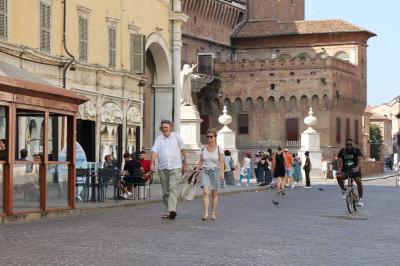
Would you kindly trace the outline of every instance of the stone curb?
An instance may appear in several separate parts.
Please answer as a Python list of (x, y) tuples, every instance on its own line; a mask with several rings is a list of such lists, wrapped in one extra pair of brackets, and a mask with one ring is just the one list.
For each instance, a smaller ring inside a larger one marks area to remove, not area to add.
[(367, 178), (369, 177), (363, 178), (363, 181), (367, 181), (366, 182), (375, 180), (386, 179), (393, 177), (397, 175), (396, 173), (387, 175), (378, 177), (373, 177)]
[[(0, 217), (0, 224), (5, 224), (19, 222), (29, 222), (41, 220), (50, 219), (71, 215), (83, 214), (87, 213), (102, 212), (117, 209), (128, 208), (132, 208), (138, 206), (143, 206), (162, 202), (162, 198), (153, 198), (155, 199), (150, 199), (138, 201), (129, 201), (125, 203), (116, 205), (99, 206), (88, 208), (76, 208), (72, 210), (66, 210), (49, 212), (39, 213), (20, 214), (12, 216), (4, 217)], [(255, 187), (253, 188), (248, 188), (241, 190), (224, 191), (220, 191), (219, 195), (223, 196), (228, 195), (245, 192), (252, 192), (257, 191), (262, 189)], [(200, 194), (195, 196), (196, 199), (203, 196)]]
[[(158, 203), (162, 202), (162, 198), (154, 198), (145, 200), (128, 202), (121, 204), (115, 205), (99, 206), (88, 208), (77, 208), (72, 210), (54, 211), (55, 212), (36, 213), (24, 214), (7, 217), (0, 217), (0, 224), (4, 224), (18, 222), (29, 222), (46, 219), (51, 219), (64, 216), (81, 214), (97, 212), (102, 212), (110, 210), (125, 208), (132, 208), (138, 206), (143, 206), (151, 204)], [(219, 191), (219, 195), (223, 196), (245, 192), (261, 191), (266, 189), (257, 186), (240, 190), (224, 191), (223, 190)], [(387, 179), (396, 176), (395, 172), (394, 174), (387, 175), (378, 177), (364, 178), (363, 177), (363, 181), (367, 182), (382, 179)], [(196, 199), (203, 196), (199, 194), (195, 196)]]

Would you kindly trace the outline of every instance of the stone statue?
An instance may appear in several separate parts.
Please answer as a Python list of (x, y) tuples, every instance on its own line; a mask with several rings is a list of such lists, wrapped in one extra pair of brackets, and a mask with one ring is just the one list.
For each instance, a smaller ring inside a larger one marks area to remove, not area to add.
[(191, 68), (188, 64), (185, 64), (180, 74), (181, 95), (181, 105), (192, 106), (194, 105), (192, 100), (191, 91), (191, 80), (194, 78), (198, 78), (198, 75), (193, 75), (194, 68), (198, 65), (196, 64), (192, 64)]

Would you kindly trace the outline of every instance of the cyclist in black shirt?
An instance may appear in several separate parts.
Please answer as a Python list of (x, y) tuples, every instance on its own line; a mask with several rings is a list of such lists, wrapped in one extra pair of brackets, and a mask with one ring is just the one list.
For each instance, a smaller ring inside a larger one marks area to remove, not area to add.
[(346, 139), (346, 148), (341, 149), (338, 155), (338, 171), (339, 173), (337, 177), (337, 181), (339, 185), (342, 190), (342, 197), (345, 199), (346, 194), (344, 184), (344, 180), (348, 178), (343, 175), (344, 172), (348, 173), (350, 172), (353, 176), (354, 181), (357, 185), (357, 188), (359, 196), (359, 200), (356, 204), (361, 207), (363, 206), (362, 198), (363, 194), (362, 180), (361, 169), (360, 171), (361, 164), (362, 154), (360, 149), (356, 147), (353, 147), (353, 139)]

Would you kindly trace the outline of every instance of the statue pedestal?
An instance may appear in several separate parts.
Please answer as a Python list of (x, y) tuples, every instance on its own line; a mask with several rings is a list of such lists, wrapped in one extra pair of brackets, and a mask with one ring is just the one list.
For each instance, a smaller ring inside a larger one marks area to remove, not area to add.
[(188, 106), (180, 105), (180, 134), (186, 147), (188, 164), (190, 168), (193, 168), (197, 162), (199, 158), (199, 152), (201, 147), (200, 138), (200, 125), (201, 121), (198, 110), (193, 106)]
[(220, 130), (218, 131), (217, 136), (217, 143), (225, 150), (229, 150), (231, 153), (231, 155), (235, 162), (238, 162), (238, 151), (236, 147), (236, 136), (235, 132), (230, 129), (226, 126), (225, 126)]
[[(314, 131), (315, 132), (307, 132), (307, 130), (301, 134), (301, 148), (299, 151), (299, 155), (301, 155), (303, 166), (305, 162), (305, 157), (304, 153), (305, 151), (309, 151), (309, 156), (311, 163), (310, 179), (311, 178), (322, 178), (321, 165), (322, 153), (320, 149), (320, 134)], [(303, 173), (303, 178), (305, 175), (303, 171)]]

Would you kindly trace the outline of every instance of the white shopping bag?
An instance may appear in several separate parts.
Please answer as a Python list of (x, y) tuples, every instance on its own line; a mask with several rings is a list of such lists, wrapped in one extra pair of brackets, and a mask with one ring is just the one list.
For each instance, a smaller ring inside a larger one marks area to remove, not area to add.
[(197, 173), (195, 170), (183, 184), (182, 183), (181, 189), (180, 198), (184, 200), (189, 200), (189, 201), (193, 200), (196, 194), (197, 188), (196, 184), (197, 182)]

